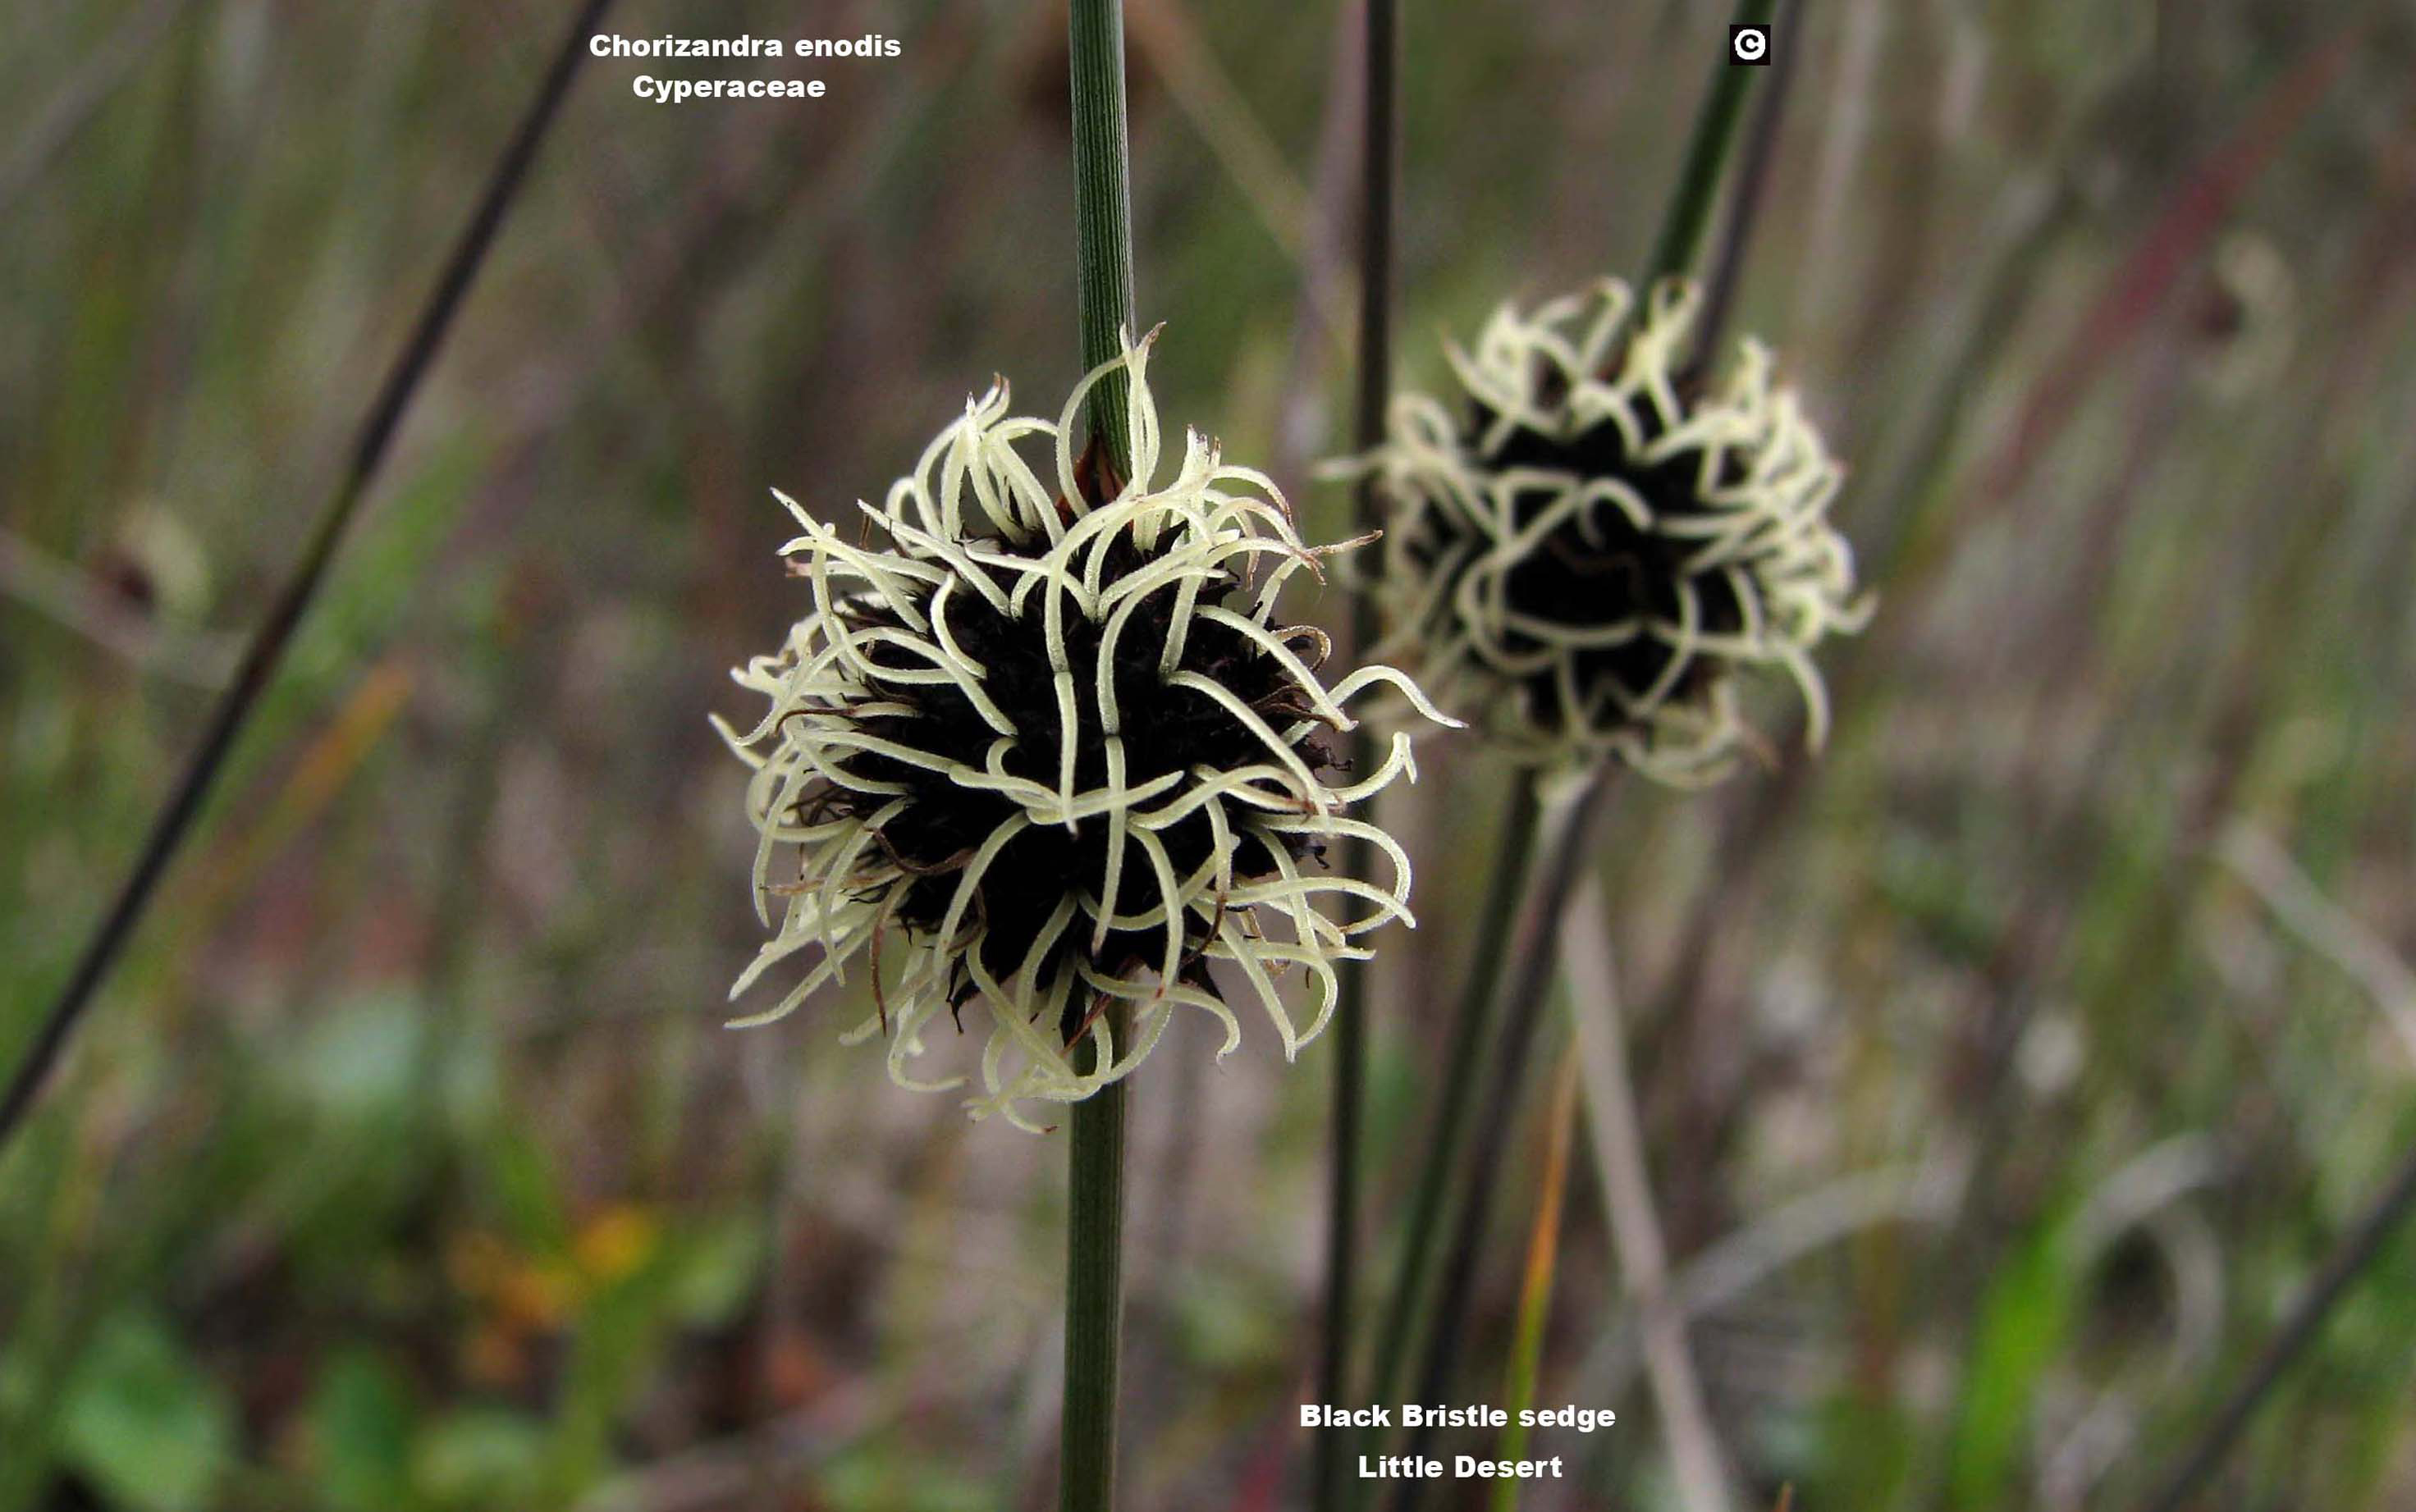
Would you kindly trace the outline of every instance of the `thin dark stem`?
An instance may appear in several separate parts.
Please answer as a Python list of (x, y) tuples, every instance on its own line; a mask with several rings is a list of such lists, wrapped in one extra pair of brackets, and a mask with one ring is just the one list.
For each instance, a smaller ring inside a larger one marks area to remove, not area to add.
[[(1402, 1281), (1397, 1289), (1376, 1383), (1380, 1400), (1395, 1400), (1420, 1318), (1427, 1321), (1417, 1384), (1420, 1400), (1439, 1400), (1456, 1365), (1461, 1317), (1478, 1257), (1491, 1184), (1552, 966), (1551, 938), (1607, 779), (1597, 770), (1551, 832), (1518, 902), (1515, 932), (1507, 925), (1507, 888), (1494, 895), (1506, 921), (1498, 933), (1516, 938), (1516, 947), (1504, 952), (1500, 938), (1479, 962), (1462, 1020), (1473, 1031), (1464, 1046), (1455, 1039), (1447, 1097), (1464, 1105), (1481, 1075), (1487, 1089), (1472, 1141), (1460, 1131), (1466, 1108), (1452, 1110), (1453, 1133), (1439, 1134), (1421, 1179)], [(1713, 213), (1755, 69), (1732, 66), (1722, 47), (1651, 262), (1648, 282), (1691, 270)], [(1451, 1212), (1449, 1257), (1433, 1306), (1426, 1306), (1425, 1272), (1434, 1262), (1433, 1232)], [(1736, 22), (1767, 25), (1777, 0), (1739, 0)], [(1531, 845), (1548, 823), (1527, 793), (1523, 828)], [(1424, 1482), (1404, 1481), (1400, 1506), (1412, 1506)], [(1493, 1062), (1487, 1076), (1478, 1067), (1488, 1049)]]
[(1492, 1040), (1492, 1013), (1524, 879), (1533, 852), (1542, 813), (1532, 783), (1522, 774), (1513, 780), (1502, 829), (1502, 849), (1490, 873), (1497, 884), (1486, 890), (1485, 911), (1478, 923), (1466, 979), (1438, 1072), (1439, 1100), (1412, 1195), (1412, 1208), (1404, 1227), (1399, 1262), (1379, 1335), (1377, 1363), (1369, 1400), (1384, 1403), (1400, 1400), (1430, 1278), (1474, 1100), (1477, 1068)]
[[(1557, 927), (1589, 847), (1588, 839), (1608, 783), (1607, 771), (1596, 767), (1557, 813), (1544, 812), (1538, 825), (1548, 836), (1533, 858), (1512, 933), (1508, 968), (1494, 977), (1491, 1013), (1499, 1026), (1497, 1046), (1478, 1120), (1466, 1152), (1462, 1199), (1456, 1216), (1412, 1400), (1443, 1401), (1451, 1388), (1467, 1307), (1489, 1217), (1502, 1154), (1529, 1056), (1555, 978)], [(1426, 1483), (1415, 1478), (1402, 1481), (1399, 1512), (1416, 1507)], [(1423, 1427), (1411, 1436), (1410, 1454), (1423, 1454), (1433, 1430)]]
[[(1073, 1105), (1069, 1121), (1069, 1186), (1060, 1503), (1062, 1512), (1109, 1512), (1114, 1500), (1123, 1293), (1121, 1279), (1126, 1089), (1121, 1081)], [(1120, 0), (1070, 0), (1069, 37), (1080, 347), (1086, 367), (1115, 359), (1134, 321), (1123, 20)], [(1128, 474), (1128, 380), (1119, 371), (1094, 389), (1087, 405), (1091, 438), (1120, 474)], [(1110, 1004), (1102, 1020), (1118, 1047), (1130, 1043), (1130, 1005)], [(1089, 1036), (1075, 1053), (1095, 1064), (1099, 1040)]]
[[(1363, 198), (1360, 221), (1361, 256), (1360, 354), (1354, 442), (1363, 449), (1374, 447), (1383, 440), (1385, 411), (1392, 384), (1391, 323), (1394, 219), (1398, 169), (1397, 112), (1398, 13), (1395, 0), (1367, 0)], [(1356, 521), (1361, 533), (1376, 530), (1382, 523), (1381, 502), (1373, 487), (1362, 487), (1356, 498)], [(1370, 600), (1363, 593), (1354, 601), (1354, 626), (1363, 642), (1373, 638), (1377, 619)]]
[[(1749, 89), (1760, 68), (1731, 64), (1723, 39), (1707, 94), (1693, 128), (1680, 178), (1651, 261), (1647, 283), (1686, 273), (1694, 264), (1718, 197), (1718, 190)], [(1733, 21), (1740, 24), (1767, 24), (1777, 0), (1740, 0)], [(1774, 46), (1790, 45), (1774, 39)]]
[[(1072, 0), (1069, 30), (1080, 352), (1086, 370), (1114, 359), (1134, 322), (1136, 300), (1132, 259), (1123, 12), (1120, 0)], [(1086, 408), (1091, 431), (1121, 471), (1126, 467), (1127, 379), (1120, 370), (1094, 388)]]
[(122, 954), (165, 872), (185, 841), (260, 696), (274, 677), (400, 423), (487, 256), (587, 52), (586, 44), (612, 0), (584, 0), (521, 124), (506, 146), (405, 344), (361, 424), (345, 473), (314, 524), (301, 557), (249, 645), (234, 677), (209, 717), (203, 738), (156, 819), (134, 867), (16, 1069), (0, 1103), (0, 1146), (4, 1146), (30, 1111), (103, 981)]
[(1774, 11), (1773, 75), (1755, 116), (1730, 197), (1730, 207), (1714, 255), (1695, 337), (1696, 353), (1690, 365), (1698, 369), (1715, 357), (1717, 345), (1724, 333), (1763, 202), (1782, 121), (1802, 48), (1793, 37), (1804, 10), (1804, 0), (1787, 0)]
[[(1391, 382), (1392, 235), (1397, 163), (1397, 7), (1394, 0), (1365, 0), (1365, 65), (1358, 392), (1354, 441), (1362, 452), (1381, 442)], [(1367, 1072), (1366, 970), (1345, 973), (1338, 989), (1331, 1134), (1323, 1344), (1319, 1373), (1320, 1401), (1345, 1402), (1357, 1304), (1358, 1227), (1364, 1159), (1362, 1126)], [(1352, 1435), (1329, 1431), (1316, 1438), (1315, 1505), (1320, 1512), (1337, 1512), (1344, 1503)], [(1373, 595), (1363, 591), (1352, 596), (1351, 644), (1354, 659), (1365, 658), (1380, 633)], [(1382, 507), (1373, 480), (1363, 480), (1355, 496), (1355, 536), (1367, 536), (1381, 528)], [(1373, 733), (1364, 724), (1352, 733), (1349, 756), (1353, 771), (1372, 771), (1380, 757)], [(1345, 875), (1367, 876), (1374, 865), (1374, 846), (1355, 836), (1343, 847)]]
[[(1362, 1124), (1367, 1070), (1365, 996), (1357, 971), (1346, 976), (1337, 993), (1334, 1076), (1331, 1108), (1323, 1329), (1317, 1382), (1317, 1401), (1337, 1404), (1349, 1400), (1349, 1369), (1357, 1301), (1358, 1221), (1363, 1158)], [(1320, 1512), (1336, 1512), (1344, 1505), (1353, 1434), (1325, 1431), (1316, 1436), (1313, 1472), (1314, 1505)], [(1366, 846), (1355, 844), (1346, 849), (1346, 866), (1364, 866)], [(1360, 752), (1366, 741), (1353, 739), (1353, 768), (1362, 771)]]
[[(1070, 1107), (1065, 1387), (1061, 1430), (1061, 1509), (1065, 1512), (1105, 1512), (1113, 1505), (1123, 1298), (1121, 1276), (1126, 1088), (1120, 1080)], [(1120, 1048), (1127, 1044), (1131, 1029), (1130, 1007), (1118, 1002), (1102, 1015)], [(1095, 1058), (1097, 1045), (1094, 1036), (1076, 1054)]]
[(2167, 1474), (2142, 1505), (2143, 1512), (2180, 1512), (2192, 1502), (2236, 1444), (2243, 1430), (2297, 1359), (2315, 1342), (2339, 1302), (2380, 1256), (2393, 1234), (2416, 1205), (2416, 1153), (2412, 1153), (2330, 1258), (2255, 1361), (2243, 1380), (2188, 1450)]

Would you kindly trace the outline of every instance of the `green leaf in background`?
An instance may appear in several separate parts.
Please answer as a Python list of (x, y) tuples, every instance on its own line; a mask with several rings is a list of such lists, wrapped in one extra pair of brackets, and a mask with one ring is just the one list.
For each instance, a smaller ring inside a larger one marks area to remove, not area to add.
[(493, 1128), (478, 1151), (478, 1167), (489, 1197), (497, 1206), (497, 1215), (515, 1242), (531, 1252), (559, 1252), (570, 1244), (572, 1222), (562, 1198), (563, 1185), (549, 1150), (527, 1129), (513, 1123)]
[(888, 1446), (871, 1445), (840, 1457), (823, 1473), (815, 1490), (835, 1512), (985, 1512), (999, 1505), (997, 1490), (949, 1466)]
[(313, 1487), (328, 1506), (349, 1512), (390, 1512), (409, 1502), (415, 1408), (406, 1385), (380, 1356), (365, 1349), (339, 1355), (324, 1372), (308, 1408)]
[(410, 1089), (428, 1011), (424, 1004), (407, 994), (384, 989), (356, 996), (304, 1027), (284, 1066), (297, 1093), (324, 1114), (364, 1121), (400, 1114)]
[(1996, 1501), (2012, 1475), (2030, 1432), (2034, 1398), (2046, 1370), (2061, 1357), (2075, 1311), (2076, 1282), (2065, 1253), (2065, 1224), (2060, 1221), (2038, 1231), (2001, 1268), (1986, 1297), (1952, 1445), (1951, 1483), (1955, 1505), (1979, 1507)]
[(234, 1455), (234, 1413), (223, 1388), (205, 1374), (155, 1317), (128, 1312), (104, 1325), (70, 1382), (60, 1419), (61, 1458), (113, 1505), (141, 1512), (176, 1512), (205, 1506)]
[(1269, 1369), (1284, 1359), (1289, 1338), (1262, 1292), (1253, 1287), (1253, 1278), (1202, 1274), (1190, 1278), (1168, 1298), (1185, 1350), (1220, 1370), (1238, 1371)]
[(766, 1242), (763, 1223), (752, 1215), (737, 1213), (708, 1221), (679, 1248), (671, 1282), (671, 1304), (676, 1319), (691, 1328), (711, 1329), (727, 1325), (747, 1303), (760, 1278), (761, 1259)]
[(543, 1478), (546, 1438), (542, 1426), (524, 1415), (496, 1408), (470, 1408), (450, 1415), (435, 1424), (418, 1444), (413, 1464), (413, 1481), (423, 1497), (442, 1506), (482, 1509), (532, 1506)]

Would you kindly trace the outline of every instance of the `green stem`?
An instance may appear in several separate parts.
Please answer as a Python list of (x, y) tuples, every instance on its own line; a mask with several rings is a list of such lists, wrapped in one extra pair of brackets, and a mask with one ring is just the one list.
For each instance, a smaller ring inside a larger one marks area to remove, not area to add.
[[(1579, 858), (1582, 832), (1603, 782), (1596, 773), (1554, 838), (1553, 854), (1529, 887), (1501, 886), (1491, 891), (1477, 956), (1449, 1049), (1444, 1100), (1414, 1195), (1400, 1278), (1391, 1300), (1377, 1378), (1378, 1400), (1401, 1400), (1405, 1362), (1421, 1350), (1427, 1356), (1421, 1389), (1448, 1379), (1456, 1327), (1449, 1294), (1465, 1290), (1465, 1276), (1446, 1277), (1440, 1310), (1427, 1297), (1445, 1217), (1455, 1219), (1454, 1270), (1471, 1265), (1483, 1204), (1456, 1198), (1484, 1176), (1484, 1149), (1469, 1150), (1472, 1115), (1484, 1060), (1500, 1058), (1479, 1147), (1496, 1145), (1524, 1055), (1533, 1007), (1518, 1000), (1541, 992), (1560, 902)], [(1652, 260), (1650, 280), (1687, 271), (1699, 254), (1740, 125), (1753, 70), (1730, 65), (1723, 50), (1693, 129), (1684, 166)], [(1515, 798), (1514, 856), (1496, 871), (1497, 877), (1518, 878), (1528, 874), (1544, 820), (1529, 782), (1521, 780)], [(1734, 16), (1739, 24), (1767, 24), (1776, 0), (1741, 0)], [(1507, 951), (1522, 892), (1531, 894), (1523, 951)], [(1518, 1024), (1504, 1035), (1493, 1025), (1507, 1004), (1519, 1006)]]
[[(1086, 371), (1118, 356), (1125, 335), (1133, 326), (1136, 303), (1132, 262), (1123, 14), (1120, 0), (1071, 0), (1069, 36), (1080, 351)], [(1121, 370), (1103, 380), (1092, 392), (1086, 411), (1091, 431), (1120, 470), (1127, 468), (1128, 380)]]
[(1533, 783), (1522, 773), (1514, 779), (1502, 823), (1502, 838), (1472, 950), (1471, 961), (1438, 1076), (1439, 1103), (1412, 1191), (1397, 1271), (1379, 1336), (1378, 1355), (1368, 1400), (1378, 1402), (1400, 1401), (1406, 1367), (1422, 1330), (1419, 1325), (1450, 1202), (1458, 1156), (1470, 1128), (1478, 1065), (1491, 1039), (1491, 1010), (1521, 891), (1538, 835), (1541, 812)]
[[(1440, 1224), (1446, 1193), (1468, 1193), (1453, 1211), (1449, 1265), (1433, 1303), (1426, 1300), (1426, 1271), (1435, 1259), (1435, 1235), (1423, 1234), (1403, 1272), (1414, 1280), (1393, 1298), (1400, 1318), (1386, 1341), (1394, 1359), (1379, 1377), (1384, 1386), (1399, 1390), (1399, 1362), (1415, 1340), (1423, 1356), (1415, 1387), (1422, 1399), (1437, 1399), (1450, 1387), (1464, 1304), (1483, 1236), (1493, 1173), (1551, 966), (1551, 936), (1582, 856), (1582, 838), (1605, 781), (1597, 770), (1556, 827), (1547, 854), (1530, 882), (1518, 949), (1491, 951), (1472, 989), (1480, 1021), (1507, 1016), (1506, 1024), (1485, 1032), (1492, 1055), (1484, 1118), (1469, 1139), (1465, 1111), (1457, 1114), (1446, 1164), (1421, 1173), (1421, 1205), (1434, 1205), (1430, 1224)], [(1723, 48), (1694, 127), (1645, 283), (1694, 269), (1744, 114), (1744, 100), (1756, 71), (1731, 65)], [(1455, 1041), (1456, 1096), (1467, 1100), (1480, 1075), (1472, 1056)], [(1736, 24), (1768, 24), (1776, 0), (1739, 0)], [(1416, 1504), (1421, 1482), (1401, 1485), (1401, 1505)], [(1514, 889), (1497, 889), (1496, 909)], [(1530, 826), (1541, 826), (1541, 817), (1530, 810)]]
[[(1608, 765), (1595, 765), (1538, 816), (1538, 846), (1526, 870), (1518, 910), (1499, 971), (1489, 984), (1493, 1025), (1478, 1118), (1465, 1142), (1453, 1189), (1459, 1193), (1448, 1242), (1441, 1249), (1445, 1264), (1429, 1310), (1418, 1373), (1408, 1400), (1441, 1401), (1451, 1392), (1477, 1265), (1502, 1168), (1502, 1149), (1524, 1080), (1527, 1059), (1551, 988), (1557, 957), (1557, 932), (1568, 895), (1589, 855), (1588, 841), (1611, 773)], [(1396, 1507), (1412, 1512), (1427, 1488), (1423, 1478), (1399, 1482)], [(1410, 1453), (1423, 1454), (1435, 1430), (1427, 1425), (1411, 1434)], [(1473, 1081), (1479, 1073), (1472, 1064), (1460, 1073)]]
[[(1686, 367), (1697, 372), (1714, 357), (1730, 312), (1775, 155), (1779, 129), (1795, 76), (1801, 48), (1788, 47), (1777, 52), (1736, 172), (1730, 208), (1704, 279), (1705, 292)], [(1801, 0), (1794, 0), (1774, 12), (1774, 36), (1791, 28), (1802, 8)]]
[[(1714, 67), (1710, 88), (1697, 117), (1681, 175), (1650, 263), (1647, 286), (1662, 277), (1684, 275), (1693, 267), (1712, 217), (1727, 163), (1743, 117), (1745, 99), (1759, 68), (1737, 66), (1729, 60), (1724, 44)], [(1733, 16), (1736, 24), (1768, 24), (1777, 0), (1741, 0)]]
[[(1366, 0), (1360, 340), (1355, 443), (1364, 452), (1381, 442), (1391, 382), (1390, 337), (1393, 207), (1397, 169), (1397, 9), (1394, 0)], [(1347, 1398), (1357, 1298), (1358, 1225), (1364, 1161), (1362, 1128), (1367, 1074), (1366, 970), (1346, 972), (1337, 990), (1329, 1177), (1324, 1335), (1318, 1386), (1320, 1401), (1340, 1403)], [(1345, 1503), (1353, 1435), (1329, 1432), (1317, 1437), (1313, 1496), (1318, 1512), (1338, 1512)], [(1366, 658), (1380, 630), (1373, 594), (1353, 595), (1351, 645), (1355, 658)], [(1373, 481), (1364, 479), (1355, 497), (1355, 535), (1367, 536), (1380, 527), (1382, 508)], [(1381, 756), (1374, 735), (1364, 723), (1352, 734), (1349, 751), (1352, 771), (1372, 771)], [(1368, 876), (1375, 863), (1373, 845), (1354, 836), (1344, 847), (1344, 875)]]
[[(1596, 771), (1557, 820), (1547, 854), (1534, 854), (1546, 821), (1527, 779), (1516, 784), (1515, 865), (1498, 867), (1496, 876), (1526, 879), (1524, 886), (1497, 886), (1489, 895), (1478, 954), (1448, 1054), (1445, 1099), (1416, 1189), (1400, 1277), (1392, 1300), (1376, 1383), (1379, 1401), (1402, 1400), (1402, 1368), (1414, 1352), (1424, 1356), (1416, 1389), (1422, 1400), (1438, 1400), (1451, 1379), (1460, 1318), (1487, 1208), (1482, 1183), (1494, 1166), (1518, 1085), (1554, 953), (1552, 936), (1565, 895), (1582, 860), (1585, 835), (1606, 781)], [(1754, 70), (1731, 65), (1723, 48), (1692, 132), (1680, 177), (1653, 251), (1647, 283), (1689, 271), (1699, 256), (1736, 138)], [(1739, 24), (1767, 24), (1777, 0), (1740, 0), (1734, 18)], [(1446, 1248), (1452, 1260), (1437, 1298), (1428, 1299), (1428, 1274)], [(1489, 1083), (1483, 1120), (1472, 1126), (1478, 1081)], [(1400, 1489), (1404, 1506), (1412, 1503), (1423, 1483), (1408, 1482)], [(1451, 1218), (1452, 1243), (1439, 1245), (1446, 1214)]]
[[(1070, 1107), (1069, 1202), (1060, 1508), (1065, 1512), (1105, 1512), (1113, 1505), (1119, 1367), (1123, 1305), (1121, 1280), (1125, 1085), (1121, 1080)], [(1121, 1048), (1131, 1034), (1131, 1008), (1118, 1002), (1101, 1017)], [(1096, 1040), (1093, 1035), (1076, 1054), (1095, 1066)]]
[[(1069, 1124), (1069, 1199), (1060, 1507), (1063, 1512), (1108, 1512), (1113, 1505), (1123, 1295), (1121, 1282), (1125, 1087), (1121, 1081), (1071, 1106)], [(1068, 21), (1080, 346), (1086, 369), (1116, 358), (1134, 319), (1123, 26), (1120, 0), (1072, 0)], [(1128, 380), (1120, 370), (1091, 391), (1087, 416), (1094, 442), (1119, 473), (1128, 473)], [(1119, 1047), (1131, 1040), (1130, 1005), (1113, 1002), (1100, 1021)], [(1093, 1035), (1073, 1051), (1083, 1069), (1095, 1066), (1099, 1040)]]

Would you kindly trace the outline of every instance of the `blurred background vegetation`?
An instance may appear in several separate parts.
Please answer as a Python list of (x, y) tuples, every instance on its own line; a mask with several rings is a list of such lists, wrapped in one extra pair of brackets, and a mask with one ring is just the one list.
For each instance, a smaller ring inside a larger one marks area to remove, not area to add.
[[(627, 35), (901, 35), (901, 60), (771, 65), (831, 81), (826, 101), (650, 105), (629, 80), (751, 67), (593, 63), (230, 778), (40, 1115), (0, 1162), (0, 1508), (1025, 1508), (1046, 1494), (1053, 1454), (1062, 1149), (890, 1087), (838, 1000), (745, 1035), (719, 1028), (723, 988), (753, 949), (740, 772), (703, 721), (747, 705), (721, 676), (794, 616), (772, 487), (830, 515), (880, 489), (994, 369), (1049, 414), (1076, 374), (1062, 12), (1047, 5), (627, 0), (611, 24)], [(1972, 1511), (2123, 1505), (2191, 1430), (2416, 1131), (2415, 719), (2416, 48), (2404, 9), (2261, 0), (1817, 0), (1788, 39), (1803, 52), (1738, 322), (1771, 339), (1854, 473), (1838, 513), (1883, 608), (1830, 665), (1840, 725), (1822, 760), (1775, 738), (1772, 766), (1694, 798), (1621, 786), (1598, 866), (1656, 1186), (1718, 1430), (1751, 1505)], [(0, 1065), (11, 1064), (131, 856), (569, 11), (567, 5), (0, 0)], [(1165, 409), (1271, 468), (1330, 539), (1345, 502), (1306, 473), (1346, 433), (1355, 20), (1350, 7), (1132, 0), (1137, 238)], [(1288, 1071), (1265, 1032), (1219, 1067), (1203, 1025), (1137, 1084), (1126, 1489), (1138, 1507), (1271, 1507), (1297, 1502), (1321, 1224), (1325, 1046)], [(1642, 257), (1725, 14), (1699, 0), (1407, 7), (1403, 372), (1440, 376), (1439, 332)], [(2257, 1423), (2211, 1508), (2416, 1505), (2416, 1243), (2402, 1237)], [(1447, 741), (1390, 816), (1421, 860), (1418, 934), (1389, 938), (1376, 990), (1375, 1149), (1412, 1147), (1505, 773)], [(1580, 1150), (1539, 1399), (1619, 1409), (1615, 1430), (1539, 1435), (1580, 1477), (1531, 1490), (1531, 1508), (1675, 1505), (1593, 1169)], [(1477, 1315), (1471, 1396), (1496, 1395), (1542, 1138), (1520, 1132)]]

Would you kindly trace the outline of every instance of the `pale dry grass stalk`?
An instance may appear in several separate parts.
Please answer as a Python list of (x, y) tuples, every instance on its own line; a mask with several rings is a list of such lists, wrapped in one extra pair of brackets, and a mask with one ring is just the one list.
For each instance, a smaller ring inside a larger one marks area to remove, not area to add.
[(14, 148), (0, 165), (0, 214), (8, 214), (21, 195), (28, 191), (167, 36), (194, 0), (149, 0), (62, 88), (40, 115), (20, 134)]
[(1200, 34), (1190, 7), (1181, 0), (1135, 0), (1129, 15), (1133, 43), (1166, 84), (1173, 99), (1271, 236), (1302, 274), (1304, 296), (1315, 304), (1321, 326), (1336, 333), (1355, 294), (1348, 269), (1335, 269), (1336, 277), (1317, 277), (1312, 267), (1319, 213), (1309, 190), (1287, 162), (1277, 145)]
[(0, 591), (142, 670), (197, 688), (219, 689), (227, 685), (236, 664), (239, 647), (234, 637), (208, 631), (190, 629), (131, 610), (74, 564), (53, 557), (12, 531), (0, 530)]
[(2227, 831), (2218, 848), (2221, 861), (2256, 893), (2288, 931), (2355, 981), (2371, 999), (2411, 1058), (2416, 1060), (2416, 975), (2386, 942), (2352, 915), (2330, 900), (2270, 832), (2247, 820), (2237, 820)]
[[(1950, 1219), (1958, 1205), (1969, 1164), (1967, 1154), (1951, 1149), (1917, 1165), (1885, 1167), (1843, 1176), (1774, 1206), (1747, 1225), (1706, 1247), (1674, 1271), (1669, 1290), (1683, 1319), (1691, 1322), (1714, 1315), (1801, 1259), (1867, 1230), (1893, 1224), (1936, 1225)], [(1600, 1330), (1600, 1340), (1578, 1373), (1579, 1399), (1614, 1398), (1626, 1390), (1637, 1367), (1633, 1301)]]
[(1562, 959), (1575, 1025), (1590, 1132), (1625, 1290), (1639, 1311), (1646, 1365), (1683, 1503), (1688, 1512), (1727, 1512), (1733, 1504), (1723, 1455), (1685, 1337), (1684, 1312), (1671, 1286), (1666, 1241), (1653, 1193), (1620, 1018), (1614, 960), (1600, 884), (1590, 876), (1575, 889), (1562, 921)]

